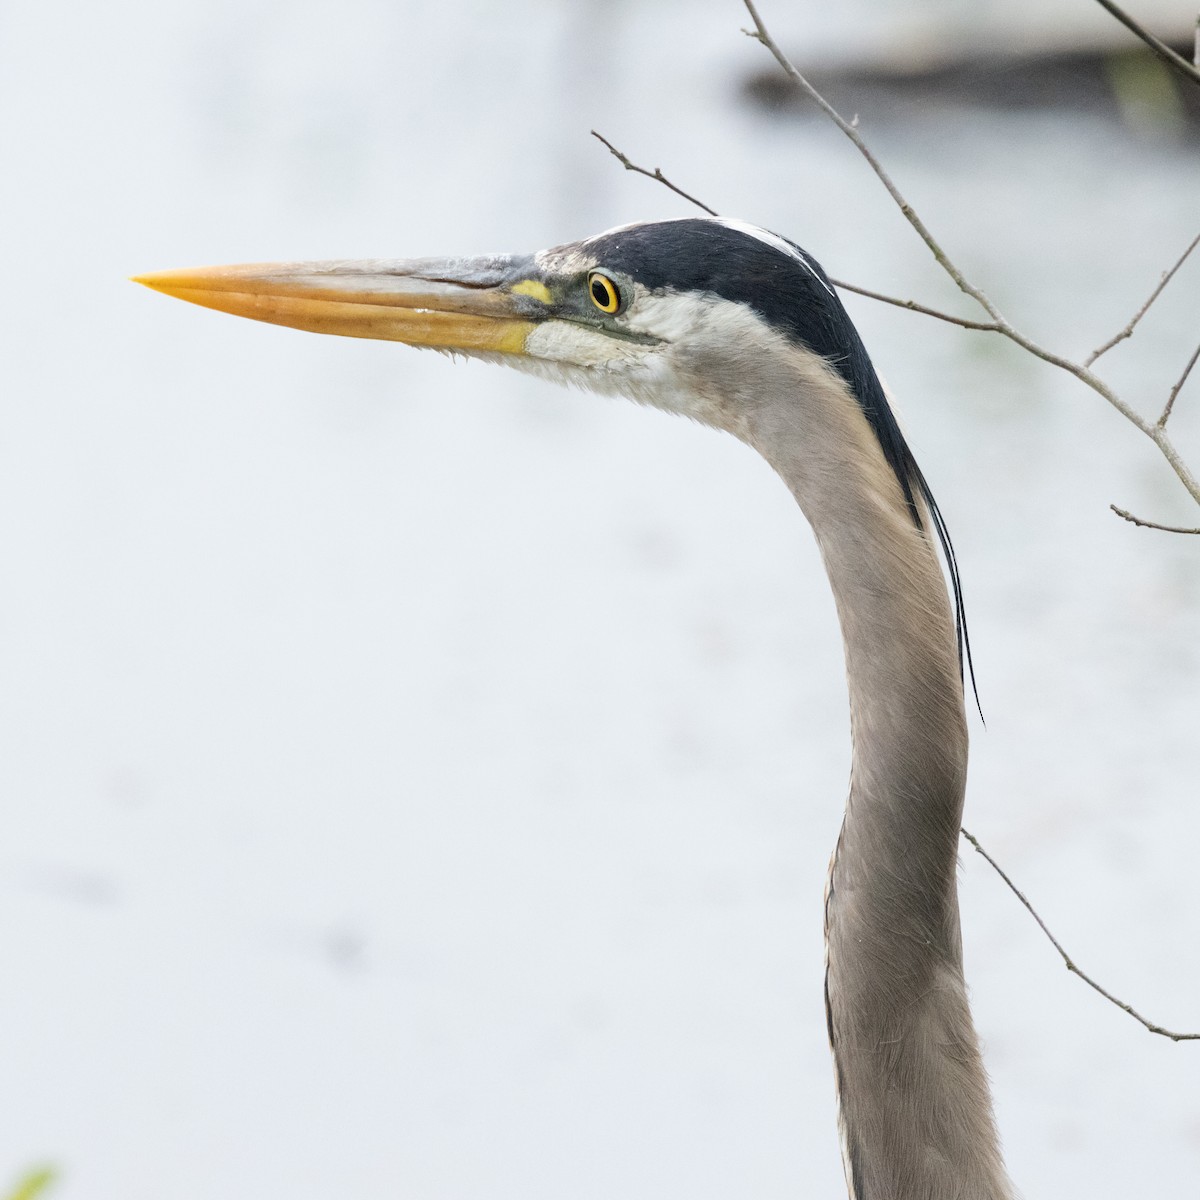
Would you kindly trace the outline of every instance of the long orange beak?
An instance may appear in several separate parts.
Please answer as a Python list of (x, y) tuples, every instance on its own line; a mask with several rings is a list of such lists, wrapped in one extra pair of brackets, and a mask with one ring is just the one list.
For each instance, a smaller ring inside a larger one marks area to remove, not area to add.
[(526, 339), (539, 322), (552, 315), (552, 298), (531, 257), (495, 257), (468, 259), (257, 264), (162, 272), (135, 277), (134, 281), (171, 296), (231, 314), (320, 333), (399, 341), (415, 346), (524, 355)]

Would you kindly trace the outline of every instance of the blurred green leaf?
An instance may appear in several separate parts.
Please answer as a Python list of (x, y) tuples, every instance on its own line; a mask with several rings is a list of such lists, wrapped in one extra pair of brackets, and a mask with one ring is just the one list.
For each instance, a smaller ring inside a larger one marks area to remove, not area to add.
[(1130, 128), (1163, 135), (1182, 136), (1187, 130), (1187, 114), (1180, 92), (1180, 86), (1171, 68), (1149, 52), (1139, 50), (1111, 54), (1105, 61), (1106, 73), (1123, 120)]
[(55, 1168), (48, 1166), (41, 1166), (27, 1172), (16, 1184), (12, 1190), (5, 1193), (3, 1200), (38, 1200), (53, 1183), (58, 1176)]

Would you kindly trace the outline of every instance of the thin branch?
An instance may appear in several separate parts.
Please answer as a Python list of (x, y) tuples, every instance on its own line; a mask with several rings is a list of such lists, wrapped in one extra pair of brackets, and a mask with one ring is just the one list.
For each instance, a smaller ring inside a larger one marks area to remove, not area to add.
[(1164, 409), (1157, 423), (1158, 427), (1162, 428), (1170, 417), (1176, 398), (1184, 385), (1200, 357), (1200, 345), (1198, 345), (1188, 361), (1180, 377), (1171, 389)]
[(760, 42), (773, 56), (787, 75), (805, 92), (856, 146), (907, 219), (944, 269), (964, 293), (975, 299), (1002, 328), (1002, 333), (1011, 328), (984, 293), (968, 282), (960, 270), (949, 258), (914, 209), (904, 197), (858, 131), (855, 123), (845, 120), (800, 72), (781, 50), (766, 28), (752, 0), (743, 0), (755, 26), (755, 30), (743, 30), (747, 35)]
[[(1001, 328), (996, 322), (977, 322), (938, 310), (912, 300), (904, 300), (881, 293), (841, 280), (830, 278), (829, 282), (837, 288), (938, 319), (966, 329), (991, 332), (999, 332)], [(665, 176), (659, 167), (651, 171), (635, 163), (614, 145), (593, 129), (592, 136), (596, 137), (626, 169), (641, 174), (662, 184), (713, 216), (718, 216), (717, 211), (685, 191)]]
[(829, 282), (837, 288), (938, 319), (966, 329), (991, 332), (1001, 332), (1001, 326), (995, 322), (979, 322), (960, 317), (926, 306), (915, 301), (896, 298), (836, 279), (830, 278)]
[(1084, 362), (1084, 367), (1090, 367), (1096, 360), (1123, 340), (1130, 337), (1134, 329), (1176, 273), (1200, 242), (1200, 233), (1192, 241), (1172, 267), (1162, 275), (1158, 284), (1145, 302), (1125, 327), (1108, 341), (1092, 352)]
[(1059, 954), (1068, 970), (1074, 974), (1117, 1007), (1140, 1022), (1149, 1031), (1177, 1042), (1187, 1040), (1200, 1040), (1200, 1033), (1180, 1033), (1169, 1030), (1148, 1020), (1125, 1002), (1114, 996), (1079, 968), (1070, 957), (1029, 901), (1005, 872), (970, 832), (963, 828), (961, 832), (974, 848), (991, 866), (1032, 916)]
[(1137, 526), (1181, 534), (1200, 535), (1200, 528), (1190, 528), (1173, 526), (1161, 524), (1140, 518), (1125, 510), (1110, 503), (1110, 508), (1115, 514)]
[(1085, 365), (1073, 362), (1040, 346), (1005, 319), (983, 291), (968, 281), (960, 269), (952, 262), (869, 148), (854, 123), (846, 121), (796, 68), (784, 54), (765, 27), (753, 0), (742, 0), (754, 23), (754, 30), (743, 30), (767, 49), (785, 72), (829, 117), (854, 144), (937, 261), (963, 292), (979, 303), (993, 320), (997, 331), (1039, 358), (1068, 372), (1098, 393), (1144, 434), (1154, 441), (1193, 499), (1200, 505), (1200, 484), (1167, 436), (1164, 427), (1146, 420)]
[[(973, 330), (1002, 333), (1042, 359), (1072, 373), (1103, 396), (1158, 444), (1189, 491), (1200, 501), (1200, 492), (1163, 430), (1175, 399), (1200, 355), (1199, 346), (1172, 391), (1161, 419), (1153, 428), (1116, 397), (1107, 386), (1087, 369), (1097, 358), (1129, 335), (1172, 277), (1200, 241), (1198, 234), (1128, 325), (1119, 334), (1092, 354), (1082, 366), (1045, 351), (1015, 330), (992, 305), (985, 295), (967, 282), (905, 200), (857, 132), (857, 120), (847, 123), (789, 62), (769, 36), (751, 0), (744, 0), (757, 29), (744, 31), (768, 48), (783, 68), (853, 141), (938, 261), (964, 292), (974, 298), (994, 319), (989, 322), (970, 321), (912, 301), (899, 299), (836, 279), (829, 280), (837, 288)], [(964, 828), (962, 834), (995, 870), (1029, 912), (1060, 955), (1068, 969), (1121, 1010), (1132, 1016), (1150, 1031), (1175, 1041), (1200, 1040), (1200, 1033), (1175, 1033), (1151, 1022), (1094, 981), (1075, 964), (1024, 895), (972, 834)], [(717, 211), (671, 182), (658, 167), (652, 170), (640, 167), (595, 130), (590, 131), (626, 169), (657, 181), (709, 214), (718, 217)], [(1200, 530), (1149, 523), (1113, 505), (1114, 513), (1138, 525), (1179, 533), (1200, 534)], [(1200, 64), (1200, 19), (1197, 23), (1197, 60)]]
[(652, 171), (632, 163), (625, 155), (600, 134), (592, 129), (591, 134), (600, 141), (626, 169), (644, 175), (661, 183), (682, 197), (714, 217), (720, 214), (667, 179), (660, 169), (656, 168)]
[(1163, 42), (1139, 24), (1111, 0), (1095, 0), (1102, 7), (1146, 44), (1159, 58), (1196, 84), (1200, 84), (1200, 64), (1193, 65)]
[[(1200, 484), (1167, 435), (1163, 422), (1151, 424), (1118, 396), (1112, 388), (1090, 370), (1088, 364), (1078, 364), (1039, 345), (1005, 319), (982, 290), (970, 283), (941, 247), (911, 205), (906, 200), (857, 130), (857, 120), (848, 123), (787, 59), (765, 27), (752, 0), (743, 0), (756, 28), (744, 31), (768, 49), (788, 76), (793, 79), (858, 148), (905, 216), (939, 263), (964, 293), (976, 301), (993, 320), (989, 322), (969, 322), (912, 301), (900, 300), (851, 285), (834, 281), (836, 285), (887, 303), (971, 329), (1000, 333), (1037, 357), (1069, 373), (1098, 393), (1144, 434), (1153, 440), (1190, 495), (1200, 504)], [(636, 164), (593, 129), (594, 135), (625, 168), (657, 181), (714, 217), (717, 211), (671, 182), (658, 167), (651, 171)]]

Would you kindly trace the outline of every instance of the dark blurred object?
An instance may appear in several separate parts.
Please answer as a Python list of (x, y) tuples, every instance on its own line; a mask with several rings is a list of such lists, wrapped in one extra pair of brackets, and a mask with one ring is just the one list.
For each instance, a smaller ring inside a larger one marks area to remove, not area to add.
[[(888, 62), (800, 68), (810, 82), (847, 118), (856, 113), (875, 122), (908, 118), (933, 104), (985, 107), (996, 110), (1067, 110), (1085, 112), (1141, 132), (1195, 138), (1200, 131), (1200, 87), (1181, 77), (1148, 50), (1135, 45), (1127, 49), (1059, 48), (1022, 53), (971, 50), (934, 62), (898, 58)], [(765, 68), (750, 76), (743, 87), (750, 100), (774, 114), (820, 112), (779, 69)], [(1190, 61), (1193, 47), (1177, 44), (1172, 47)]]

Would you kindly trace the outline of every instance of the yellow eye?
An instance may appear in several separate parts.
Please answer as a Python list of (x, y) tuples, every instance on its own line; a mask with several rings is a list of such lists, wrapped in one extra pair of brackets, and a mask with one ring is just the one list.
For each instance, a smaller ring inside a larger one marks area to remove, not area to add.
[(619, 310), (621, 303), (621, 297), (615, 283), (606, 275), (598, 271), (592, 271), (588, 277), (588, 289), (591, 298), (596, 307), (606, 314), (614, 314)]

